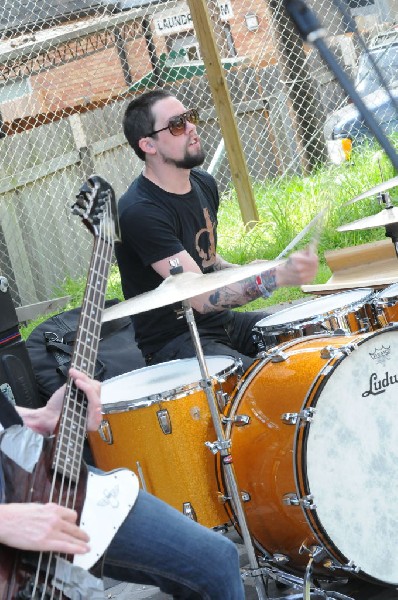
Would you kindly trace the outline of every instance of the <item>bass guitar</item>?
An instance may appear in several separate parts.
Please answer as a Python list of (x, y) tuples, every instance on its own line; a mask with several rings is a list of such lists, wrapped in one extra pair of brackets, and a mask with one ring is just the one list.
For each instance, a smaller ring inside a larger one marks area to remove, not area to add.
[[(100, 559), (134, 503), (139, 485), (136, 476), (128, 470), (119, 469), (106, 474), (98, 474), (87, 469), (83, 459), (83, 448), (86, 435), (87, 417), (87, 400), (83, 392), (76, 387), (72, 379), (68, 377), (60, 420), (55, 435), (44, 437), (23, 426), (14, 425), (2, 432), (0, 440), (0, 462), (4, 478), (5, 501), (9, 503), (18, 502), (54, 502), (77, 511), (80, 525), (90, 536), (90, 550), (87, 554), (71, 556), (42, 552), (26, 552), (0, 545), (0, 599), (5, 600), (25, 599), (34, 600), (49, 600), (55, 598), (87, 599), (104, 598), (103, 583), (89, 571)], [(112, 187), (103, 179), (94, 174), (82, 187), (72, 208), (74, 213), (80, 215), (84, 223), (95, 238), (71, 365), (93, 378), (100, 335), (101, 321), (117, 223), (115, 197)]]

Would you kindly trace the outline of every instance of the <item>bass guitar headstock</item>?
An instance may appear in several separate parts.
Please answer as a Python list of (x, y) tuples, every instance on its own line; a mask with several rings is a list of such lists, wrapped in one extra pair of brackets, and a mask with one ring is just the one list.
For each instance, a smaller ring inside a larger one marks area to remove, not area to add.
[(73, 214), (79, 215), (88, 229), (92, 232), (95, 237), (100, 236), (107, 240), (112, 241), (119, 237), (119, 233), (115, 193), (111, 185), (104, 179), (97, 175), (92, 175), (82, 186), (79, 192), (76, 196), (77, 200), (72, 206), (72, 210)]

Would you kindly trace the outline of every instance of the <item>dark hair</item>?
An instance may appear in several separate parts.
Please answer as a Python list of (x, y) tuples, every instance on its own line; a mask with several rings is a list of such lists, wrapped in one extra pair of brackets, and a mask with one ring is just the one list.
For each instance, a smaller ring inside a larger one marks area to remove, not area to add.
[(143, 94), (130, 102), (127, 107), (123, 119), (123, 128), (125, 136), (129, 144), (133, 149), (136, 154), (141, 160), (145, 161), (145, 154), (140, 148), (138, 143), (140, 139), (147, 136), (154, 128), (155, 120), (152, 111), (152, 107), (157, 101), (174, 96), (171, 92), (164, 89), (156, 89)]

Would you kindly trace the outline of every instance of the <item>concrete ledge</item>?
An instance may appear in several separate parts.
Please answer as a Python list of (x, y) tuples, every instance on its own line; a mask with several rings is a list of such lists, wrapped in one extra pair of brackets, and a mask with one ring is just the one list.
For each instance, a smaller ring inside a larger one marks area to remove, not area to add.
[(59, 310), (65, 307), (71, 299), (71, 296), (65, 296), (37, 303), (16, 308), (17, 317), (19, 322), (24, 322), (29, 321), (36, 318), (41, 315)]

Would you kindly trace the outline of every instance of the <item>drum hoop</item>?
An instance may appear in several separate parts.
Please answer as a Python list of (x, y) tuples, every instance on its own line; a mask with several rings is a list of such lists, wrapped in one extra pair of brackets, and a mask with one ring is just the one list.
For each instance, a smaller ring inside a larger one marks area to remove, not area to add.
[[(171, 389), (132, 400), (125, 400), (112, 403), (106, 403), (102, 404), (101, 410), (103, 414), (110, 414), (126, 412), (148, 407), (157, 403), (166, 402), (180, 399), (193, 394), (203, 389), (201, 380), (190, 383), (181, 385)], [(234, 357), (229, 355), (217, 355), (205, 357), (206, 359), (211, 358), (227, 358), (231, 359), (231, 364), (213, 375), (209, 375), (214, 386), (224, 382), (228, 377), (232, 375), (240, 369), (240, 361)], [(164, 364), (176, 363), (178, 360), (167, 363), (159, 363)], [(117, 378), (123, 378), (123, 374)]]
[[(395, 283), (381, 290), (375, 294), (374, 301), (375, 303), (379, 303), (379, 300), (384, 301), (382, 300), (389, 297), (390, 301), (394, 298), (398, 299), (398, 282)], [(388, 296), (388, 292), (396, 287), (396, 294), (393, 296)]]
[[(258, 323), (254, 326), (254, 331), (263, 332), (271, 331), (276, 334), (301, 329), (303, 325), (316, 325), (325, 321), (325, 316), (333, 315), (337, 318), (354, 310), (355, 309), (361, 309), (364, 305), (372, 302), (374, 298), (374, 293), (371, 291), (356, 302), (351, 302), (337, 308), (333, 309), (297, 320), (284, 323), (278, 323), (267, 325), (263, 325), (259, 326)], [(277, 312), (276, 314), (280, 315), (287, 314), (292, 312), (291, 307)], [(309, 301), (305, 304), (309, 304), (314, 301)], [(341, 294), (336, 294), (334, 295), (338, 296)], [(345, 293), (346, 292), (342, 292), (341, 295)], [(266, 316), (264, 320), (268, 318)]]
[[(305, 423), (304, 427), (300, 427), (296, 426), (293, 445), (294, 469), (294, 476), (296, 488), (296, 492), (299, 498), (311, 495), (311, 490), (306, 471), (307, 443), (311, 427), (311, 423)], [(330, 555), (333, 559), (337, 560), (340, 564), (345, 566), (349, 564), (350, 558), (344, 555), (342, 551), (337, 547), (325, 529), (319, 516), (316, 507), (311, 509), (304, 506), (300, 505), (305, 518), (312, 532), (320, 544)], [(309, 407), (315, 407), (326, 384), (335, 370), (351, 353), (340, 352), (327, 361), (311, 384), (312, 394), (308, 392), (305, 397), (301, 410)], [(358, 341), (351, 341), (350, 343), (355, 346), (355, 350), (369, 339), (390, 331), (398, 330), (398, 325), (394, 324), (385, 327), (379, 330), (368, 332), (360, 336)], [(301, 470), (302, 476), (301, 475), (302, 485), (300, 485), (298, 475), (300, 466)], [(298, 449), (301, 450), (299, 459)], [(315, 386), (316, 382), (319, 382), (319, 386)], [(325, 376), (320, 380), (321, 374)], [(352, 335), (351, 338), (358, 336)], [(327, 545), (324, 544), (326, 539)]]
[[(307, 442), (310, 428), (307, 422), (304, 427), (296, 425), (293, 440), (293, 472), (297, 496), (299, 498), (310, 496), (310, 491), (304, 491), (310, 489), (306, 468), (307, 446)], [(339, 351), (329, 358), (318, 372), (312, 382), (304, 398), (300, 412), (309, 407), (315, 408), (322, 391), (337, 367), (349, 354), (342, 351), (343, 346), (335, 349)], [(335, 553), (335, 545), (327, 533), (318, 517), (316, 509), (308, 509), (300, 505), (308, 525), (311, 531), (322, 548), (327, 551), (330, 557), (336, 560), (341, 564), (345, 563), (341, 561), (342, 553)], [(344, 557), (346, 563), (349, 563), (348, 557)], [(327, 540), (327, 545), (325, 545), (325, 537)], [(323, 539), (320, 534), (324, 535)]]

